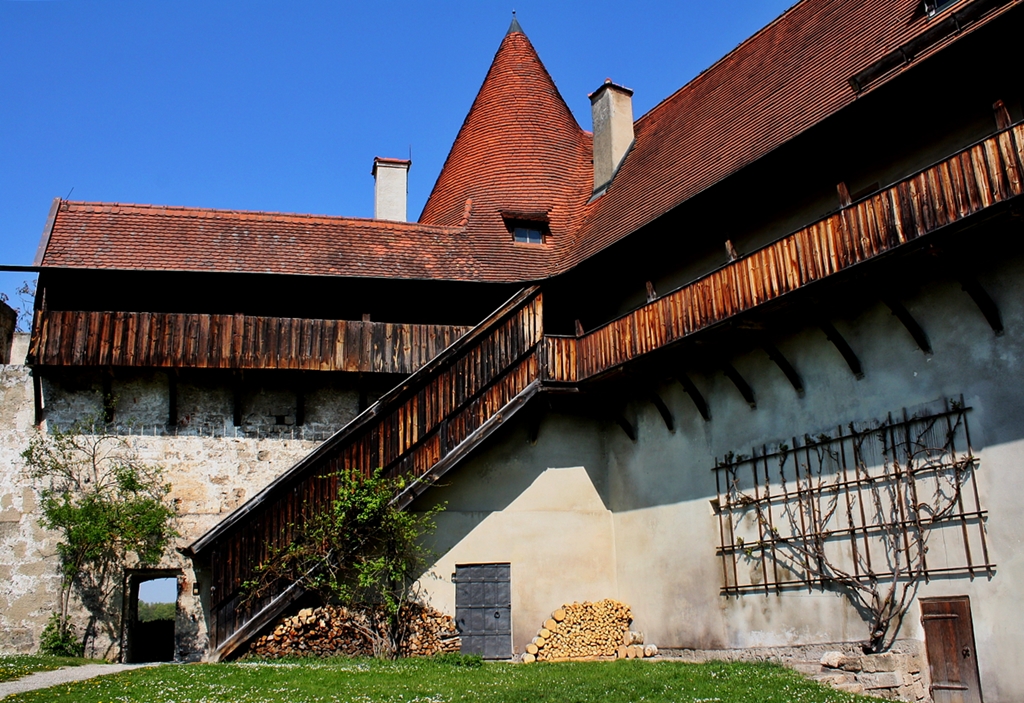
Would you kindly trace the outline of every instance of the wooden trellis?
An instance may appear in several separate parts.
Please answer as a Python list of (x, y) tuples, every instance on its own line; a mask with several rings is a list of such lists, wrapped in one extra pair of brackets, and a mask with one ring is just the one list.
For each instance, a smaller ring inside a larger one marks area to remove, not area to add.
[(715, 466), (720, 542), (724, 595), (817, 587), (851, 578), (858, 581), (928, 578), (938, 575), (990, 576), (996, 566), (990, 560), (985, 530), (986, 513), (981, 504), (977, 481), (978, 462), (971, 447), (967, 408), (961, 399), (934, 411), (912, 415), (906, 412), (873, 424), (840, 426), (832, 433), (794, 438), (770, 451), (766, 445), (752, 450), (749, 456), (728, 455)]

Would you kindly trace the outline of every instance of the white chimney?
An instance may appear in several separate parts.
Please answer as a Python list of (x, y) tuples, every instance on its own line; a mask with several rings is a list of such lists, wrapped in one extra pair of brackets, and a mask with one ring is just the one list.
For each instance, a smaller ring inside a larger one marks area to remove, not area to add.
[(374, 218), (404, 222), (408, 221), (407, 213), (408, 173), (411, 164), (411, 160), (375, 157), (372, 174), (375, 178)]
[(621, 163), (634, 141), (632, 105), (632, 90), (614, 83), (608, 78), (597, 90), (590, 94), (593, 124), (593, 148), (594, 196), (603, 192), (614, 177)]

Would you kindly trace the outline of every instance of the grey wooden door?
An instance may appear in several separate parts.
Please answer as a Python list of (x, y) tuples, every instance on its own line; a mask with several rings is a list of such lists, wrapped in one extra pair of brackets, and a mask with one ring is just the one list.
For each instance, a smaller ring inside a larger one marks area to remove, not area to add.
[(487, 659), (507, 659), (512, 657), (510, 578), (510, 564), (485, 564), (457, 565), (455, 577), (456, 593), (456, 621), (461, 637), (461, 652), (465, 654), (478, 654)]
[(922, 622), (931, 677), (931, 695), (934, 703), (982, 703), (982, 699), (969, 598), (965, 596), (958, 597), (921, 599)]

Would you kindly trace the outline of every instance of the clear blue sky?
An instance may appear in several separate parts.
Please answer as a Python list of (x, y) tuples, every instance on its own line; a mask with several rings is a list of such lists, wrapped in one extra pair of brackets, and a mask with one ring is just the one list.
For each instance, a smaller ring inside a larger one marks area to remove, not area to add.
[[(640, 116), (793, 4), (791, 0), (556, 2), (532, 0), (446, 2), (200, 1), (0, 0), (0, 264), (30, 264), (53, 197), (76, 199), (372, 217), (372, 157), (414, 157), (410, 180), (410, 217), (417, 217), (516, 8), (522, 25), (581, 125), (590, 129), (588, 94), (607, 76), (634, 89), (634, 115)], [(27, 274), (0, 273), (0, 290), (10, 296)]]

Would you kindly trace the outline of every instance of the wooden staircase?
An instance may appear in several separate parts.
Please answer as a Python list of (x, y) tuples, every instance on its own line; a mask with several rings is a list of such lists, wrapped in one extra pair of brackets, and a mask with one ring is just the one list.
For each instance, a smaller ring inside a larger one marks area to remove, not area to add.
[(367, 477), (380, 466), (386, 475), (416, 478), (396, 500), (404, 508), (429, 482), (445, 473), (527, 403), (541, 389), (542, 369), (557, 349), (543, 343), (542, 297), (537, 286), (521, 292), (386, 395), (183, 552), (209, 571), (211, 579), (209, 613), (210, 660), (222, 660), (240, 647), (304, 593), (301, 584), (293, 584), (260, 600), (245, 602), (240, 588), (272, 548), (290, 543), (297, 523), (313, 512), (327, 507), (336, 495), (339, 471), (356, 471)]

